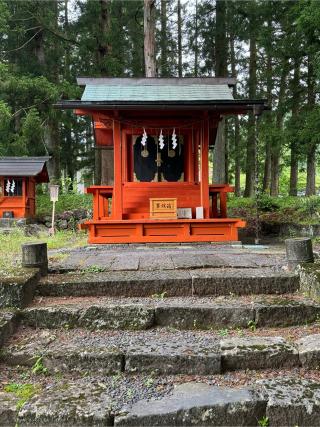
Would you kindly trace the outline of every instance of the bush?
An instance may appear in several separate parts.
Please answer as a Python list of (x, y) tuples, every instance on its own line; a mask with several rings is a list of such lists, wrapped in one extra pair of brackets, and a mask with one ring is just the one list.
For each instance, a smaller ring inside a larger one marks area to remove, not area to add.
[(279, 210), (280, 207), (278, 202), (276, 198), (272, 198), (272, 197), (264, 193), (256, 195), (256, 198), (258, 209), (263, 212), (271, 212)]
[[(81, 208), (89, 210), (92, 209), (92, 194), (78, 194), (70, 193), (68, 194), (60, 194), (58, 202), (56, 204), (56, 213), (58, 214), (67, 211), (75, 210)], [(46, 194), (38, 194), (36, 198), (36, 212), (38, 216), (51, 215), (52, 209), (52, 202), (50, 202), (50, 197)]]

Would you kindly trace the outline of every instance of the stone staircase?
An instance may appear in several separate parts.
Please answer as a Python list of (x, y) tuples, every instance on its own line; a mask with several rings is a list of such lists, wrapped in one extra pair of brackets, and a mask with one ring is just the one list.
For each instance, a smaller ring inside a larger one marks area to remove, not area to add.
[[(299, 277), (279, 269), (266, 268), (213, 268), (143, 271), (114, 271), (97, 273), (79, 272), (52, 274), (38, 281), (34, 301), (18, 310), (3, 310), (0, 319), (0, 338), (1, 352), (0, 379), (5, 388), (0, 394), (0, 425), (139, 425), (300, 425), (319, 425), (320, 403), (320, 305), (299, 293)], [(18, 392), (7, 392), (12, 384), (22, 385), (22, 379), (33, 386), (31, 396), (23, 402)]]

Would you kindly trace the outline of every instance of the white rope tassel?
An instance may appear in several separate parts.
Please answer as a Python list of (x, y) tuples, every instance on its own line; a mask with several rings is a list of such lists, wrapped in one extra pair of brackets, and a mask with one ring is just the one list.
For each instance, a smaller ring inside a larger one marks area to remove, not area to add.
[(7, 194), (11, 193), (10, 192), (11, 186), (11, 184), (10, 180), (8, 180), (6, 185), (6, 189), (5, 189)]
[(159, 147), (161, 151), (164, 147), (165, 146), (164, 141), (164, 137), (162, 131), (162, 129), (161, 129), (159, 137)]
[(11, 186), (11, 193), (15, 193), (14, 192), (16, 185), (14, 180), (13, 179)]
[(148, 136), (145, 129), (144, 127), (143, 134), (141, 141), (141, 145), (144, 146), (146, 145), (147, 140)]
[(172, 136), (172, 147), (174, 150), (177, 146), (177, 137), (175, 132), (175, 128), (174, 128)]

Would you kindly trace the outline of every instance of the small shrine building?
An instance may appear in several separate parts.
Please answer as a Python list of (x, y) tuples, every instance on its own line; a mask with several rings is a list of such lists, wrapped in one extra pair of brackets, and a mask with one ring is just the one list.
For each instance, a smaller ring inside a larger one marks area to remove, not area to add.
[(32, 218), (35, 214), (35, 204), (36, 184), (49, 182), (49, 178), (47, 168), (47, 163), (50, 157), (0, 157), (0, 218)]
[[(106, 182), (88, 187), (87, 192), (93, 194), (93, 218), (83, 225), (89, 230), (89, 243), (197, 242), (212, 241), (233, 241), (238, 239), (238, 228), (246, 225), (240, 218), (227, 218), (227, 193), (234, 190), (229, 184), (209, 184), (209, 148), (215, 144), (219, 123), (224, 116), (253, 113), (258, 115), (267, 108), (265, 100), (245, 100), (233, 99), (232, 87), (237, 82), (231, 78), (79, 78), (77, 83), (85, 87), (81, 100), (59, 102), (55, 107), (74, 110), (76, 114), (92, 117), (96, 149), (101, 150), (101, 163), (102, 173), (113, 169), (112, 177)], [(114, 153), (112, 157), (110, 166), (110, 153)]]

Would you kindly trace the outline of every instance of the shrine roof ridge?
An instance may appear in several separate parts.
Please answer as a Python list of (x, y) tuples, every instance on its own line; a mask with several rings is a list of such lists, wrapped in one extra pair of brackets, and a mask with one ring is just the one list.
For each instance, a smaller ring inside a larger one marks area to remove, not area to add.
[(77, 80), (78, 85), (82, 86), (91, 85), (109, 85), (113, 86), (117, 85), (132, 86), (146, 85), (155, 86), (170, 85), (175, 86), (180, 85), (184, 86), (189, 85), (195, 85), (199, 84), (206, 85), (222, 85), (235, 86), (237, 81), (236, 78), (230, 77), (183, 77), (184, 78), (176, 77), (165, 78), (151, 77), (130, 77), (120, 78), (116, 77), (114, 78), (104, 77), (100, 78), (86, 77), (78, 77)]

